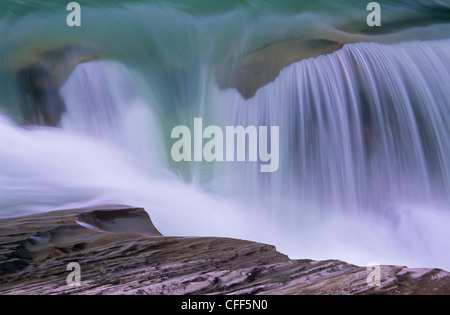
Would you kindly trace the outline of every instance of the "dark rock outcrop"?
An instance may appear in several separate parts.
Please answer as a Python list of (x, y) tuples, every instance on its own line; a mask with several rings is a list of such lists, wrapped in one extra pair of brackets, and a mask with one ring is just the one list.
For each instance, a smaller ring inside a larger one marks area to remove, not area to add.
[(32, 124), (52, 126), (58, 125), (61, 117), (65, 110), (65, 105), (59, 94), (59, 89), (65, 82), (70, 74), (77, 65), (84, 62), (95, 60), (99, 58), (99, 52), (90, 47), (78, 45), (68, 45), (50, 50), (46, 50), (42, 52), (31, 52), (19, 54), (20, 58), (14, 59), (10, 70), (18, 85), (22, 97), (21, 108), (22, 118), (24, 124)]
[[(0, 219), (0, 294), (226, 294), (429, 294), (450, 294), (450, 273), (437, 269), (413, 269), (397, 266), (381, 266), (381, 277), (380, 286), (372, 287), (367, 284), (367, 278), (370, 272), (364, 267), (360, 267), (336, 260), (319, 261), (307, 260), (292, 260), (277, 251), (273, 246), (243, 240), (211, 237), (166, 237), (160, 235), (143, 209), (119, 206), (101, 208), (59, 211), (11, 219)], [(67, 286), (67, 265), (71, 262), (77, 262), (81, 269), (81, 286)]]

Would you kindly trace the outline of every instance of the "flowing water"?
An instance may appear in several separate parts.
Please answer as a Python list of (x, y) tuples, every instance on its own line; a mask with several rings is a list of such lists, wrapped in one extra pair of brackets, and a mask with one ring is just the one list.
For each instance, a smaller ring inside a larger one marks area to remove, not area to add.
[[(70, 29), (66, 24), (66, 4), (51, 1), (39, 2), (9, 1), (0, 3), (0, 217), (11, 217), (50, 210), (118, 203), (145, 207), (160, 232), (166, 235), (211, 235), (235, 237), (271, 243), (292, 258), (339, 259), (362, 265), (372, 262), (450, 269), (450, 4), (446, 1), (382, 1), (382, 28), (372, 29), (366, 25), (367, 10), (361, 1), (168, 1), (116, 1), (95, 5), (90, 1), (82, 1), (82, 27)], [(261, 173), (258, 162), (174, 162), (171, 157), (171, 131), (177, 124), (193, 128), (193, 120), (202, 117), (204, 126), (279, 126), (279, 169), (272, 173)], [(94, 47), (103, 58), (79, 64), (56, 92), (66, 107), (56, 128), (22, 124), (24, 116), (37, 116), (25, 105), (31, 102), (12, 73), (19, 67), (33, 61), (32, 56), (68, 45)], [(317, 37), (353, 40), (335, 53), (299, 61), (283, 69), (274, 81), (260, 88), (254, 97), (245, 100), (235, 88), (221, 89), (216, 83), (216, 71), (226, 59), (238, 66), (240, 56), (278, 42)]]

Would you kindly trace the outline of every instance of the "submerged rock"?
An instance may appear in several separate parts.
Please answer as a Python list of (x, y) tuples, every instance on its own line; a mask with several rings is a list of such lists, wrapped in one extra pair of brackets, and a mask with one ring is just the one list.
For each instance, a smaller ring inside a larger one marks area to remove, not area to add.
[(232, 61), (227, 61), (220, 66), (216, 74), (216, 79), (217, 83), (220, 88), (236, 88), (244, 98), (248, 99), (254, 96), (258, 89), (266, 85), (276, 79), (282, 69), (300, 60), (315, 57), (333, 52), (342, 48), (344, 44), (352, 41), (348, 40), (334, 40), (322, 38), (304, 38), (295, 40), (276, 42), (246, 54), (241, 59), (236, 62)]
[(12, 66), (10, 70), (18, 85), (22, 97), (21, 108), (22, 118), (24, 124), (34, 124), (52, 126), (58, 125), (61, 116), (65, 110), (64, 103), (59, 94), (59, 90), (75, 67), (81, 63), (98, 59), (100, 54), (94, 49), (90, 47), (78, 45), (78, 46), (69, 45), (40, 52), (34, 52), (18, 53), (19, 57), (12, 61)]
[[(274, 246), (236, 239), (211, 237), (172, 237), (162, 236), (153, 225), (147, 213), (142, 209), (123, 206), (110, 206), (101, 208), (58, 211), (17, 218), (0, 220), (0, 294), (201, 294), (410, 294), (450, 294), (450, 273), (437, 269), (411, 269), (399, 266), (380, 266), (380, 286), (369, 286), (367, 280), (371, 270), (336, 260), (317, 261), (309, 260), (292, 260), (277, 251)], [(81, 281), (79, 286), (68, 286), (67, 279), (70, 272), (66, 268), (71, 261), (80, 264)]]

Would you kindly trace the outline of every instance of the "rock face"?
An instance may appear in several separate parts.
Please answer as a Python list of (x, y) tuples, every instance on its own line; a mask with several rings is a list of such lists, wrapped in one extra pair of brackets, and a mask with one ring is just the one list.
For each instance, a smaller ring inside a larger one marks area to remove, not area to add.
[[(0, 294), (211, 294), (409, 294), (450, 294), (450, 273), (437, 269), (412, 269), (395, 266), (381, 266), (380, 286), (372, 287), (366, 283), (370, 273), (367, 269), (336, 260), (319, 261), (305, 260), (292, 260), (277, 251), (273, 246), (236, 239), (209, 237), (163, 237), (154, 226), (148, 214), (142, 209), (123, 206), (91, 209), (65, 210), (0, 221)], [(72, 262), (80, 264), (81, 286), (68, 286), (67, 279), (71, 271), (67, 271), (67, 265)]]

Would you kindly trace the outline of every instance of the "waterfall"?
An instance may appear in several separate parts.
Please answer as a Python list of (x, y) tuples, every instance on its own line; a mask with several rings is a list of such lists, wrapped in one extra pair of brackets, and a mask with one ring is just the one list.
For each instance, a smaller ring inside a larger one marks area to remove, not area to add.
[[(425, 42), (410, 42), (393, 45), (369, 43), (349, 44), (336, 53), (298, 62), (283, 70), (276, 80), (258, 91), (254, 98), (246, 101), (234, 91), (218, 91), (216, 98), (220, 100), (217, 118), (226, 117), (222, 124), (280, 126), (280, 171), (269, 175), (259, 173), (257, 167), (247, 164), (217, 167), (215, 176), (219, 179), (221, 174), (226, 174), (226, 183), (233, 189), (227, 193), (234, 195), (253, 196), (253, 204), (270, 205), (265, 215), (270, 216), (275, 226), (283, 226), (300, 243), (314, 235), (323, 243), (330, 241), (336, 249), (346, 242), (373, 249), (377, 243), (395, 243), (394, 249), (378, 249), (385, 252), (406, 249), (418, 253), (416, 260), (425, 256), (436, 258), (443, 255), (448, 263), (450, 259), (447, 228), (437, 220), (429, 221), (431, 217), (441, 216), (442, 222), (449, 222), (450, 181), (450, 93), (449, 40)], [(337, 246), (335, 241), (343, 236), (342, 243)]]
[(18, 125), (3, 115), (0, 115), (0, 166), (0, 186), (1, 192), (0, 217), (11, 217), (55, 210), (111, 204), (126, 204), (146, 209), (161, 232), (168, 236), (219, 236), (270, 240), (258, 232), (257, 226), (238, 203), (203, 192), (200, 188), (187, 184), (168, 168), (166, 149), (154, 105), (148, 104), (140, 92), (138, 77), (117, 61), (94, 61), (78, 65), (60, 91), (66, 107), (60, 126), (56, 128), (32, 126), (24, 127)]
[(156, 171), (166, 168), (166, 156), (162, 140), (161, 130), (156, 115), (152, 110), (153, 106), (147, 103), (137, 90), (137, 84), (125, 66), (117, 62), (111, 61), (96, 61), (81, 64), (76, 68), (60, 92), (65, 102), (66, 110), (62, 120), (62, 129), (74, 132), (117, 145), (128, 151), (132, 155), (138, 157), (142, 162), (140, 168)]
[(450, 193), (450, 163), (448, 159), (450, 152), (450, 99), (448, 88), (450, 81), (449, 56), (450, 40), (427, 42), (411, 42), (394, 45), (383, 45), (372, 43), (349, 44), (336, 53), (302, 61), (285, 69), (275, 81), (259, 90), (255, 97), (247, 101), (231, 90), (216, 97), (220, 100), (217, 117), (228, 117), (223, 124), (280, 126), (280, 171), (266, 180), (255, 180), (256, 172), (250, 171), (249, 180), (242, 185), (269, 185), (283, 195), (292, 195), (301, 201), (309, 201), (327, 211), (356, 211), (363, 209), (381, 211), (390, 204), (407, 201), (424, 203), (441, 201), (448, 204)]
[(159, 123), (158, 106), (142, 96), (137, 77), (120, 62), (98, 61), (80, 64), (59, 91), (67, 107), (59, 128), (19, 127), (3, 116), (0, 124), (3, 147), (1, 156), (2, 217), (96, 204), (119, 203), (145, 207), (165, 235), (220, 235), (267, 242), (293, 257), (307, 257), (317, 259), (338, 258), (361, 264), (371, 262), (441, 266), (446, 269), (450, 260), (448, 238), (449, 206), (449, 134), (448, 55), (450, 40), (385, 45), (370, 43), (351, 44), (332, 54), (298, 62), (283, 70), (275, 81), (260, 89), (253, 99), (245, 100), (235, 91), (213, 88), (208, 104), (208, 120), (222, 126), (231, 125), (280, 126), (280, 169), (274, 173), (260, 173), (258, 164), (246, 162), (205, 162), (195, 169), (199, 178), (210, 172), (205, 181), (196, 185), (187, 184), (170, 171), (166, 143), (172, 141)]

